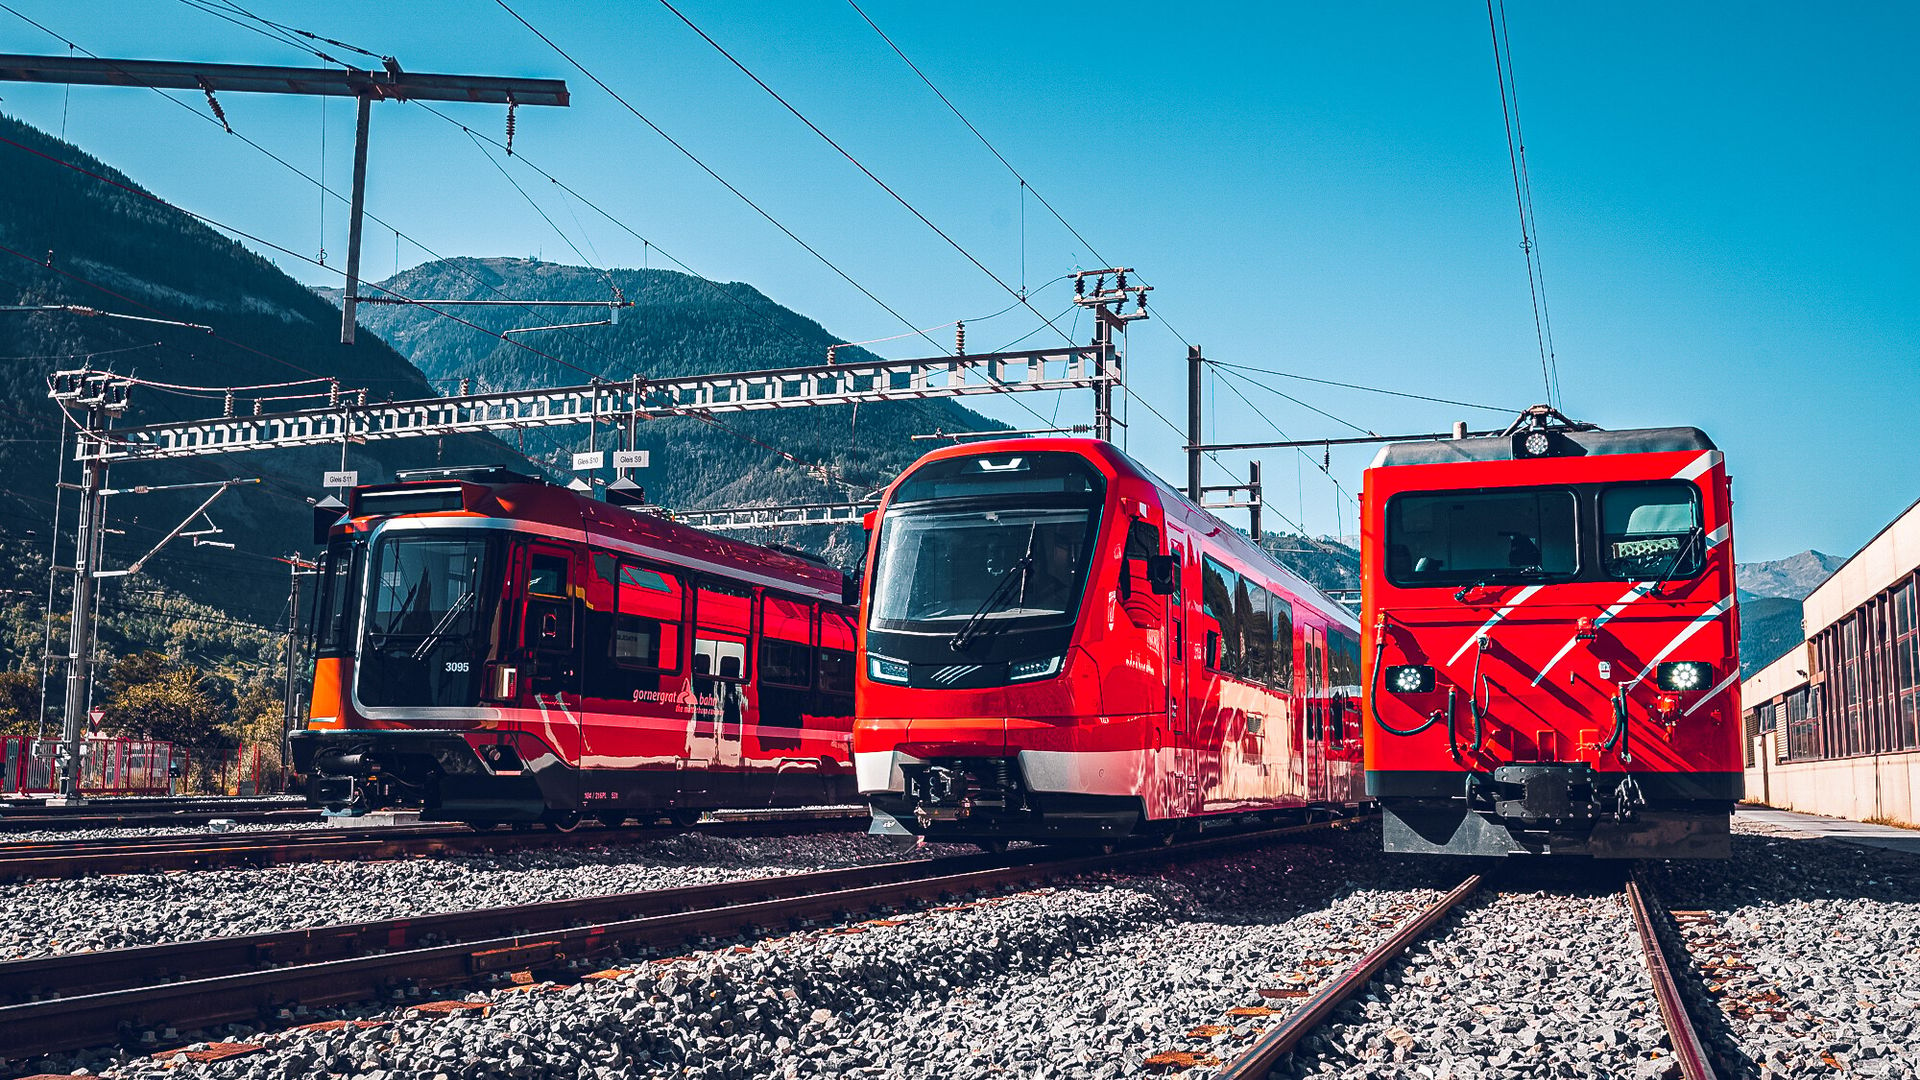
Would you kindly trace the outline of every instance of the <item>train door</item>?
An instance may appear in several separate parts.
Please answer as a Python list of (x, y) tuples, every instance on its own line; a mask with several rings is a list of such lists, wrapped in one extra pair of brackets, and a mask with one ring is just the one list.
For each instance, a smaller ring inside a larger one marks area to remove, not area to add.
[(1187, 610), (1188, 542), (1170, 527), (1168, 552), (1173, 558), (1175, 591), (1167, 599), (1165, 655), (1167, 675), (1167, 735), (1170, 750), (1169, 759), (1168, 809), (1171, 816), (1183, 818), (1199, 810), (1197, 756), (1194, 727), (1198, 719), (1198, 710), (1192, 696), (1189, 665), (1193, 651), (1189, 645)]
[(1305, 796), (1309, 802), (1323, 802), (1328, 798), (1326, 740), (1328, 705), (1326, 697), (1325, 658), (1326, 652), (1324, 632), (1320, 628), (1309, 626), (1302, 629), (1305, 699), (1305, 715), (1302, 745), (1302, 758), (1305, 775)]
[(580, 751), (580, 670), (574, 598), (575, 568), (572, 552), (564, 546), (535, 543), (526, 547), (524, 574), (526, 596), (521, 624), (521, 648), (528, 662), (527, 687), (542, 718), (542, 733), (566, 761), (577, 763)]
[(702, 806), (734, 806), (744, 797), (746, 782), (743, 757), (744, 728), (754, 710), (751, 683), (752, 598), (748, 590), (704, 583), (696, 589), (694, 646), (692, 654), (692, 686), (694, 698), (682, 788), (690, 799), (698, 791)]

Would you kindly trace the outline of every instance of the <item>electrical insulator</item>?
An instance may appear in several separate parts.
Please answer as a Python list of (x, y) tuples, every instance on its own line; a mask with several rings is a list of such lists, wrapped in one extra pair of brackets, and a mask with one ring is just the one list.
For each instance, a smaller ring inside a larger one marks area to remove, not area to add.
[(514, 152), (513, 145), (516, 127), (516, 117), (517, 103), (509, 98), (509, 108), (506, 115), (505, 138), (505, 148), (507, 155), (512, 156)]
[(1075, 279), (1074, 293), (1077, 298), (1084, 297), (1085, 293), (1084, 277), (1076, 276)]
[(340, 385), (338, 379), (332, 379), (330, 382), (328, 400), (329, 408), (337, 408), (340, 404)]
[(830, 345), (827, 351), (826, 362), (830, 365), (835, 362), (835, 356), (838, 346), (836, 345)]
[(470, 393), (470, 379), (466, 377), (462, 377), (459, 382), (458, 396), (468, 396)]
[(1126, 276), (1124, 272), (1116, 274), (1116, 290), (1124, 292), (1127, 288), (1126, 281)]
[(956, 321), (955, 340), (956, 344), (955, 349), (957, 355), (965, 355), (966, 343), (966, 334), (964, 321)]
[(256, 398), (252, 404), (252, 413), (256, 416), (262, 415), (264, 402), (263, 399)]
[(223, 418), (231, 418), (234, 416), (234, 396), (233, 391), (229, 390), (224, 393), (223, 410)]

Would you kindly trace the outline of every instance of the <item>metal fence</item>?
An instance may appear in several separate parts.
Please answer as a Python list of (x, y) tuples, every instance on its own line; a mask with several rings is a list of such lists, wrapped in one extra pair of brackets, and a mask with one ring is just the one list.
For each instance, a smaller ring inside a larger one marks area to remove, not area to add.
[[(252, 744), (226, 749), (196, 750), (161, 741), (120, 738), (90, 738), (83, 741), (80, 793), (87, 796), (248, 795), (276, 794), (296, 789), (296, 777), (288, 770), (276, 745)], [(0, 737), (0, 797), (49, 795), (57, 792), (61, 741), (20, 736)]]

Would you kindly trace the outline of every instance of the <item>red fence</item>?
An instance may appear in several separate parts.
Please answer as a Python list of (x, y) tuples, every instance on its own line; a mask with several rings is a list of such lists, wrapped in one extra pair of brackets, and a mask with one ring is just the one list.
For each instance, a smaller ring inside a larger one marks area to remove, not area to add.
[[(117, 738), (90, 738), (83, 742), (81, 793), (88, 796), (252, 795), (281, 793), (295, 789), (295, 777), (285, 766), (277, 746), (248, 744), (237, 748), (198, 751), (158, 741)], [(53, 794), (58, 788), (56, 764), (61, 750), (61, 740), (9, 736), (0, 738), (0, 797)]]

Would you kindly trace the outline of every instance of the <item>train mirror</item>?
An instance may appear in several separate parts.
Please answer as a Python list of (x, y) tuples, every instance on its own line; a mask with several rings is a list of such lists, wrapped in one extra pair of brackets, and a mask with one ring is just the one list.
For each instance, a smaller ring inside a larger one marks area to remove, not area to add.
[(1175, 561), (1173, 555), (1152, 555), (1147, 558), (1147, 575), (1153, 591), (1156, 595), (1171, 595), (1176, 592), (1175, 571)]
[(557, 613), (550, 611), (543, 614), (540, 623), (540, 635), (542, 639), (547, 640), (558, 639), (560, 635), (559, 628), (559, 618)]
[(869, 510), (862, 515), (861, 524), (864, 531), (868, 532), (872, 532), (876, 525), (878, 515), (877, 510)]

